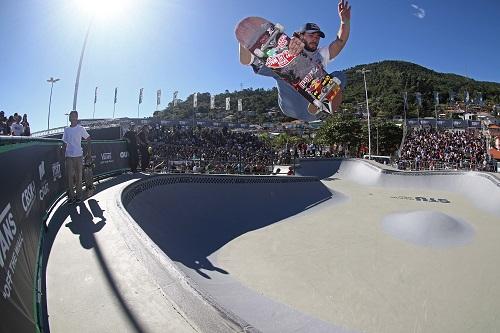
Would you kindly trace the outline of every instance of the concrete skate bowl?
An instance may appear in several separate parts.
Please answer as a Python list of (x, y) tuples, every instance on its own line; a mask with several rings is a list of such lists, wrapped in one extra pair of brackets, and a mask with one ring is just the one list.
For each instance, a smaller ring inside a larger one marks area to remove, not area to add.
[(348, 180), (361, 185), (394, 188), (407, 188), (433, 190), (443, 190), (461, 194), (465, 196), (481, 209), (500, 215), (500, 178), (493, 174), (479, 172), (457, 171), (433, 171), (403, 172), (371, 161), (359, 159), (335, 159), (301, 159), (296, 169), (296, 174), (302, 176), (311, 176), (323, 179), (341, 179)]
[(162, 175), (150, 177), (132, 184), (123, 191), (122, 198), (123, 205), (135, 222), (135, 237), (140, 240), (133, 245), (128, 234), (127, 239), (139, 258), (153, 274), (161, 288), (168, 294), (172, 283), (177, 278), (184, 282), (186, 290), (177, 290), (169, 294), (186, 315), (205, 331), (213, 331), (205, 325), (208, 321), (205, 309), (201, 308), (191, 294), (196, 294), (206, 306), (214, 308), (221, 317), (240, 330), (286, 331), (295, 330), (307, 321), (307, 327), (323, 331), (331, 331), (331, 326), (258, 294), (235, 281), (230, 273), (216, 263), (217, 251), (231, 241), (251, 231), (272, 226), (298, 214), (306, 213), (310, 209), (332, 198), (332, 192), (315, 177), (230, 176), (229, 176)]
[[(500, 271), (496, 263), (500, 249), (500, 182), (495, 175), (473, 172), (399, 172), (365, 160), (347, 159), (301, 160), (296, 169), (297, 174), (322, 177), (322, 181), (309, 177), (167, 176), (154, 177), (131, 184), (122, 194), (123, 204), (133, 219), (131, 223), (139, 241), (136, 245), (137, 255), (147, 266), (164, 292), (204, 331), (220, 331), (203, 325), (208, 322), (203, 310), (191, 311), (202, 303), (216, 311), (218, 320), (223, 319), (239, 330), (271, 332), (448, 332), (499, 331), (500, 321), (496, 311), (500, 306)], [(182, 281), (184, 291), (172, 288), (176, 280)]]

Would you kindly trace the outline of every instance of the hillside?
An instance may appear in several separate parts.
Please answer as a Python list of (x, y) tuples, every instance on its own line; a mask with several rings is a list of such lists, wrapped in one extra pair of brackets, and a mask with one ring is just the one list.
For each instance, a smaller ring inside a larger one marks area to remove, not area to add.
[[(482, 92), (482, 97), (485, 105), (500, 104), (500, 83), (478, 81), (454, 74), (436, 72), (416, 64), (402, 61), (384, 61), (375, 63), (359, 65), (345, 70), (348, 80), (348, 84), (344, 93), (344, 101), (340, 108), (355, 112), (359, 112), (365, 109), (365, 94), (362, 74), (355, 72), (363, 67), (372, 71), (367, 74), (367, 81), (370, 109), (373, 115), (384, 118), (390, 118), (403, 113), (403, 91), (408, 91), (408, 117), (417, 117), (417, 105), (415, 93), (419, 91), (422, 95), (422, 106), (420, 110), (420, 116), (434, 116), (434, 91), (439, 91), (441, 108), (447, 107), (451, 90), (455, 96), (455, 101), (462, 103), (465, 98), (465, 91), (469, 92), (470, 100), (478, 100), (478, 92)], [(209, 110), (210, 97), (209, 93), (198, 93), (198, 118), (221, 120), (232, 115), (235, 121), (261, 122), (272, 121), (286, 121), (291, 119), (283, 116), (279, 111), (277, 103), (277, 89), (255, 89), (250, 88), (239, 91), (230, 92), (226, 91), (215, 96), (216, 110)], [(193, 94), (185, 100), (179, 100), (177, 106), (172, 108), (172, 103), (164, 110), (158, 113), (160, 117), (168, 119), (191, 119), (193, 115)], [(231, 111), (225, 112), (225, 97), (231, 97)], [(239, 97), (243, 100), (243, 112), (235, 112)]]

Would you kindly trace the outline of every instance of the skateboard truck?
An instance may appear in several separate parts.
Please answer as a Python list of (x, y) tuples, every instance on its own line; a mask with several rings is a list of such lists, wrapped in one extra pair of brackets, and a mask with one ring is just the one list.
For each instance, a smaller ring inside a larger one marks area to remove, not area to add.
[(255, 55), (256, 55), (261, 58), (265, 57), (265, 53), (264, 52), (270, 45), (275, 39), (278, 34), (283, 32), (284, 30), (284, 26), (278, 23), (277, 23), (273, 32), (269, 37), (269, 38), (260, 48), (256, 48), (254, 51)]
[[(330, 101), (326, 98), (332, 91), (332, 90), (337, 88), (341, 86), (341, 81), (336, 77), (332, 77), (331, 79), (331, 83), (329, 83), (330, 89), (328, 89), (323, 93), (321, 95), (318, 99), (315, 99), (313, 103), (319, 110), (320, 111), (324, 111), (328, 113), (332, 114), (332, 110), (331, 109), (332, 105)], [(325, 102), (325, 100), (328, 101), (328, 107)], [(336, 83), (333, 86), (332, 83)]]

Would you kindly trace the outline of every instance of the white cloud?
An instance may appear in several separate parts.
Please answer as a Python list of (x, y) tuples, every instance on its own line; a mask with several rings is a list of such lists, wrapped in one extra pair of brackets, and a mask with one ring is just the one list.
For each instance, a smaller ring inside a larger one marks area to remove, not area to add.
[(412, 14), (414, 15), (420, 19), (423, 19), (425, 17), (426, 13), (424, 9), (422, 8), (421, 8), (415, 4), (411, 4), (412, 7), (418, 11)]

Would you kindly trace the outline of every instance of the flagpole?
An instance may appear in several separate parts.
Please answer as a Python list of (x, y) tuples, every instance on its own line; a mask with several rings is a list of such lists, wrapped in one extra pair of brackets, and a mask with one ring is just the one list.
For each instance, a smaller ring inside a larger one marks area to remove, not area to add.
[(140, 104), (142, 103), (143, 93), (143, 88), (141, 88), (139, 92), (139, 98), (137, 110), (138, 110), (137, 116), (139, 119), (140, 115)]
[(436, 132), (438, 129), (437, 123), (438, 119), (437, 108), (439, 101), (439, 92), (435, 92), (434, 94), (435, 100), (435, 124)]
[(75, 84), (73, 100), (73, 109), (71, 110), (76, 111), (77, 109), (77, 100), (79, 84), (80, 75), (83, 59), (88, 38), (94, 18), (94, 15), (89, 22), (89, 23), (85, 36), (84, 41), (81, 52), (79, 62)]
[(99, 87), (96, 87), (95, 90), (94, 100), (93, 115), (92, 119), (95, 119), (95, 110), (97, 98), (97, 88)]
[(115, 88), (114, 101), (113, 116), (112, 118), (114, 119), (115, 117), (115, 113), (117, 98), (117, 87)]

